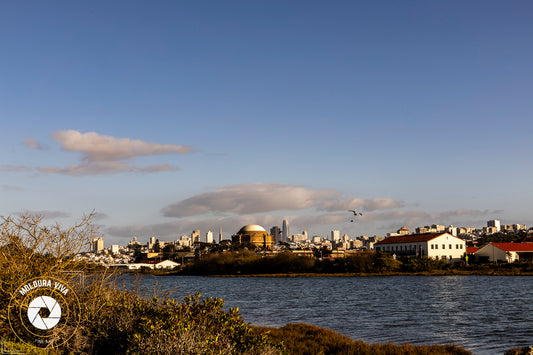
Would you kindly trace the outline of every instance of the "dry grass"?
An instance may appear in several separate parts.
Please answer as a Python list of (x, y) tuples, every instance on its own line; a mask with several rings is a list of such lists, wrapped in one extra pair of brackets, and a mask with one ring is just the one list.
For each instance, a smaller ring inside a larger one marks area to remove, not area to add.
[(307, 324), (297, 323), (299, 324), (289, 324), (280, 328), (256, 327), (257, 331), (262, 332), (269, 332), (269, 335), (274, 342), (282, 342), (287, 354), (296, 355), (316, 355), (339, 354), (354, 355), (358, 354), (389, 355), (471, 355), (471, 352), (454, 345), (443, 345), (417, 346), (406, 344), (402, 345), (386, 344), (368, 344), (362, 341), (353, 340), (348, 337), (327, 329)]

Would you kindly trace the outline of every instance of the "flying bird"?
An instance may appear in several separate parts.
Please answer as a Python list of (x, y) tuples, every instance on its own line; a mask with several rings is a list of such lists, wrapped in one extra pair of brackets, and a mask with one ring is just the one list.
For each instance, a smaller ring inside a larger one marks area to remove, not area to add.
[[(347, 210), (353, 213), (355, 215), (353, 216), (358, 216), (358, 215), (362, 216), (362, 213), (360, 212), (358, 212), (354, 210)], [(354, 222), (353, 218), (351, 221), (352, 222)]]

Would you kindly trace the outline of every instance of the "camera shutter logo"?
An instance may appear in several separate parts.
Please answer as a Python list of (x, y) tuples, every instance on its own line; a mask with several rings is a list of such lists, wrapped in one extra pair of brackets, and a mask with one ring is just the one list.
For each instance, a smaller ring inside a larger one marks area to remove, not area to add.
[[(42, 330), (46, 330), (50, 329), (54, 327), (59, 323), (61, 316), (61, 308), (58, 302), (54, 298), (47, 296), (40, 296), (31, 301), (28, 307), (27, 315), (29, 320), (31, 324), (37, 328)], [(49, 316), (43, 319), (40, 314), (39, 314), (42, 308), (47, 308), (49, 312)]]
[(80, 320), (80, 306), (78, 298), (72, 287), (62, 280), (49, 277), (30, 279), (20, 285), (13, 294), (8, 307), (8, 320), (13, 333), (23, 342), (40, 347), (56, 347), (63, 344), (74, 335)]

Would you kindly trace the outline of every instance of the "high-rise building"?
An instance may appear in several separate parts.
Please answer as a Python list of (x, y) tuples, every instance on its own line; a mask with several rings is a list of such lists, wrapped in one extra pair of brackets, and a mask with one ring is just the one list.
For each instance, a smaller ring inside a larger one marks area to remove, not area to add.
[(495, 227), (497, 232), (499, 232), (501, 229), (501, 225), (500, 220), (490, 220), (487, 222), (487, 226), (490, 227)]
[(103, 250), (104, 248), (104, 242), (102, 237), (98, 237), (100, 238), (93, 238), (91, 241), (91, 251), (95, 253), (97, 253)]
[(206, 243), (213, 243), (213, 235), (212, 231), (209, 230), (206, 234)]
[(338, 241), (340, 238), (340, 231), (338, 230), (332, 230), (331, 233), (331, 241)]
[(281, 240), (281, 231), (279, 227), (278, 226), (274, 226), (270, 229), (270, 233), (273, 237), (274, 243), (282, 241)]
[(287, 219), (285, 219), (283, 220), (282, 229), (282, 241), (287, 242), (288, 240), (288, 236), (290, 235), (289, 228), (289, 223)]
[(191, 243), (200, 242), (200, 230), (193, 230), (192, 234), (191, 235)]
[(221, 225), (219, 228), (219, 243), (222, 242), (223, 238), (222, 229)]

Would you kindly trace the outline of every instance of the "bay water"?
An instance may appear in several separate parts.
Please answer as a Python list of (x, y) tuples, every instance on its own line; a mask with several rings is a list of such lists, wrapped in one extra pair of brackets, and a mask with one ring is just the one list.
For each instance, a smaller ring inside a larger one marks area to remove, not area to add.
[[(422, 345), (433, 344), (456, 344), (478, 355), (502, 354), (513, 347), (533, 346), (533, 277), (525, 276), (389, 276), (367, 277), (210, 277), (188, 276), (144, 276), (141, 282), (142, 288), (149, 294), (155, 285), (159, 290), (172, 290), (172, 297), (179, 299), (199, 291), (203, 297), (218, 297), (223, 299), (227, 308), (238, 307), (244, 320), (252, 324), (279, 327), (289, 323), (303, 322), (331, 329), (355, 339), (371, 343), (386, 343)], [(123, 275), (126, 284), (133, 282), (134, 276)]]

